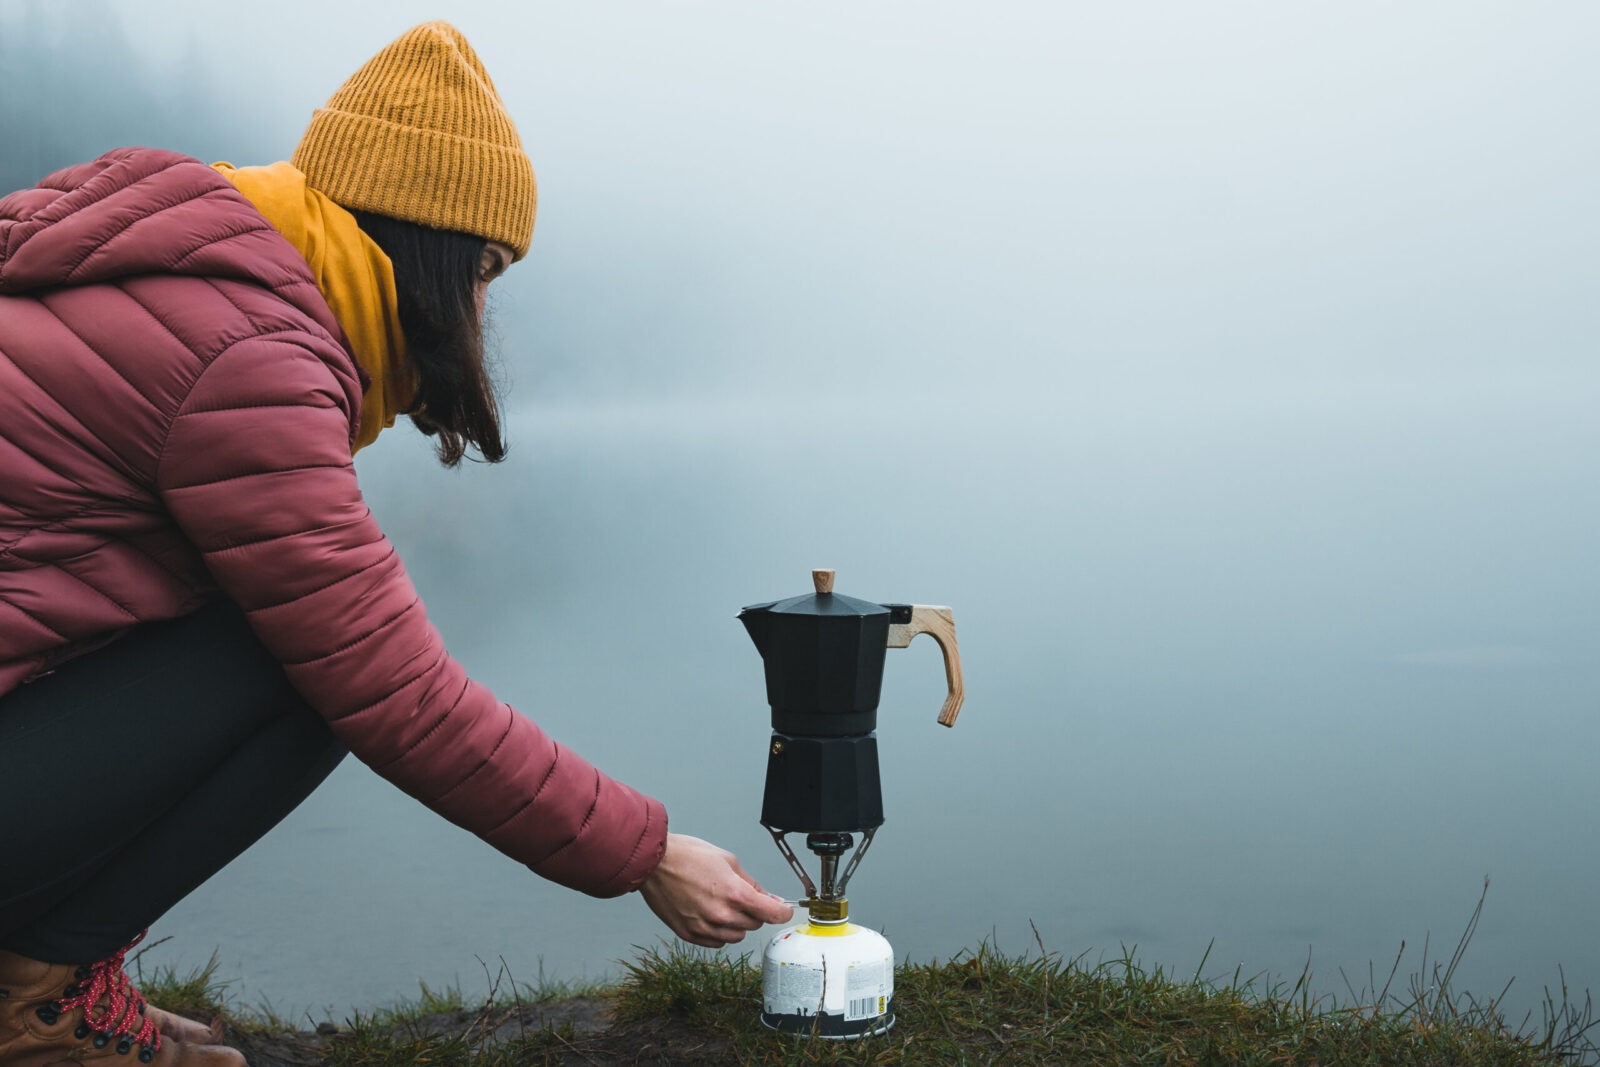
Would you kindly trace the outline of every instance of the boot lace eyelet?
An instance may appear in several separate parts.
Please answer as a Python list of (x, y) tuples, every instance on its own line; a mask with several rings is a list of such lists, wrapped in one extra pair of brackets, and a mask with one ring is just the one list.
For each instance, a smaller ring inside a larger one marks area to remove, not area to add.
[(124, 969), (125, 954), (146, 936), (142, 933), (128, 945), (104, 959), (78, 967), (75, 972), (77, 979), (57, 1001), (43, 1005), (38, 1010), (41, 1019), (53, 1025), (65, 1011), (82, 1011), (82, 1017), (76, 1031), (79, 1041), (91, 1035), (93, 1049), (104, 1049), (115, 1040), (117, 1054), (128, 1055), (136, 1043), (144, 1046), (139, 1056), (142, 1063), (151, 1063), (162, 1044), (162, 1037), (154, 1021), (147, 1016), (145, 999), (132, 982)]

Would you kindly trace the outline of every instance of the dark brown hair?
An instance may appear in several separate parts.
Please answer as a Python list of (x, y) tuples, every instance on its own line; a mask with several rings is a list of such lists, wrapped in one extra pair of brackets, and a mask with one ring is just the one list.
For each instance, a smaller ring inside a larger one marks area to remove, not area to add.
[(444, 466), (457, 466), (471, 445), (489, 462), (499, 462), (505, 455), (498, 394), (486, 364), (482, 325), (477, 302), (477, 287), (486, 239), (359, 211), (353, 213), (361, 228), (392, 261), (407, 355), (418, 382), (414, 403), (407, 413), (422, 432), (437, 439), (437, 454)]

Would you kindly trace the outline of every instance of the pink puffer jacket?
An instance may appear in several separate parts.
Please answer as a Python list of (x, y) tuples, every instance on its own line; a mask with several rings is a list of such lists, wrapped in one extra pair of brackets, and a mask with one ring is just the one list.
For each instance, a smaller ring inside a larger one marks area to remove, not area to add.
[(398, 558), (363, 501), (349, 454), (363, 392), (360, 372), (303, 259), (225, 179), (195, 159), (150, 149), (123, 149), (0, 199), (0, 694), (139, 623), (174, 618), (223, 595), (237, 602), (299, 690), (359, 758), (405, 791), (547, 878), (601, 897), (633, 890), (657, 865), (665, 845), (667, 820), (662, 805), (607, 777), (474, 682), (446, 652)]

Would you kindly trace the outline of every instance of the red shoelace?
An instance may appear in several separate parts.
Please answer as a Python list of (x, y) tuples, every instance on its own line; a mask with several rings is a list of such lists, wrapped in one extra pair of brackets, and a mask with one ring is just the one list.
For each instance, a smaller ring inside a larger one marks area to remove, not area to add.
[[(144, 938), (148, 931), (144, 931), (112, 956), (79, 969), (77, 979), (59, 1002), (61, 1013), (77, 1008), (83, 1010), (84, 1026), (104, 1036), (105, 1040), (96, 1037), (96, 1044), (102, 1046), (112, 1039), (119, 1039), (118, 1052), (126, 1053), (134, 1042), (145, 1045), (139, 1058), (147, 1063), (160, 1048), (161, 1038), (154, 1022), (145, 1016), (146, 1001), (123, 970), (126, 954)], [(103, 999), (107, 1002), (97, 1015), (94, 1009)]]

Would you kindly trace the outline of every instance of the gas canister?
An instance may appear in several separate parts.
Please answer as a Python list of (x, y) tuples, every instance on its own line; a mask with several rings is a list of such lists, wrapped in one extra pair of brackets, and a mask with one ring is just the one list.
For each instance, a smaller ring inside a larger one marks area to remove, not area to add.
[(889, 942), (877, 932), (843, 921), (832, 924), (809, 921), (781, 932), (768, 944), (763, 957), (763, 1023), (772, 1029), (836, 1039), (846, 1039), (881, 1034), (893, 1027), (894, 957)]

